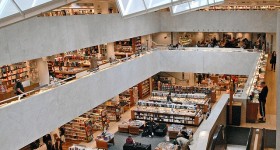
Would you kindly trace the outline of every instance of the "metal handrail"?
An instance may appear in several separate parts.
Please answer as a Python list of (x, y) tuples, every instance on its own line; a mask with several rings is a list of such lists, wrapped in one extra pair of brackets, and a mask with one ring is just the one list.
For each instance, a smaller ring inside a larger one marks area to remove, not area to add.
[(247, 142), (246, 145), (246, 150), (250, 150), (251, 143), (252, 139), (253, 132), (253, 128), (250, 128), (250, 129)]
[[(57, 86), (61, 86), (65, 81), (71, 80), (77, 77), (74, 75), (70, 77), (62, 80), (60, 80), (51, 84), (49, 84), (46, 86), (42, 87), (26, 92), (22, 93), (24, 94), (17, 95), (7, 99), (0, 101), (0, 105), (10, 102), (11, 100), (20, 101), (23, 99), (21, 98), (25, 96), (23, 95), (28, 95), (36, 91), (42, 90), (44, 88), (50, 89), (54, 86), (59, 87)], [(131, 55), (130, 57), (126, 57), (121, 59), (117, 59), (113, 60), (110, 64), (111, 65), (100, 70), (95, 68), (93, 69), (91, 69), (85, 70), (89, 72), (89, 73), (83, 76), (91, 75), (96, 72), (104, 70), (113, 66), (119, 63), (125, 62), (132, 59)], [(137, 57), (133, 57), (136, 58), (147, 53), (147, 52), (151, 52), (149, 51), (151, 50), (144, 50), (146, 51), (141, 51), (140, 53), (136, 55), (135, 54), (133, 55)], [(153, 48), (151, 51), (154, 51)], [(68, 82), (64, 83), (67, 84), (67, 83)]]
[[(87, 75), (92, 75), (94, 73), (104, 70), (113, 66), (120, 63), (126, 62), (126, 61), (134, 59), (154, 51), (163, 50), (168, 50), (166, 46), (166, 48), (159, 48), (155, 47), (157, 48), (142, 50), (138, 54), (134, 54), (129, 57), (126, 57), (121, 59), (117, 59), (113, 60), (114, 61), (109, 64), (111, 65), (102, 69), (93, 69), (95, 70), (89, 69), (85, 71), (88, 71), (89, 73), (81, 77), (89, 76)], [(36, 89), (30, 91), (4, 100), (0, 101), (0, 105), (1, 105), (10, 101), (17, 98), (20, 101), (23, 96), (42, 89), (44, 88), (48, 88), (49, 89), (53, 88), (53, 86), (61, 86), (58, 84), (60, 84), (68, 80), (70, 80), (76, 78), (76, 76), (74, 75), (70, 77), (59, 81), (48, 85), (47, 87), (43, 87)], [(190, 47), (187, 49), (191, 49), (191, 47)], [(177, 49), (175, 50), (179, 50), (181, 49)], [(186, 50), (184, 49), (183, 49), (181, 50)], [(64, 83), (67, 84), (67, 83), (68, 82)], [(200, 49), (199, 47), (198, 49)], [(213, 49), (215, 49), (214, 47)], [(135, 57), (132, 57), (133, 56)]]
[(264, 127), (262, 130), (262, 135), (261, 139), (262, 137), (261, 142), (261, 147), (260, 145), (261, 149), (262, 150), (264, 150), (265, 146), (265, 135), (266, 131)]
[(211, 142), (210, 145), (209, 150), (215, 150), (215, 147), (217, 143), (217, 141), (219, 137), (219, 135), (223, 135), (224, 137), (223, 136), (223, 140), (225, 140), (225, 134), (224, 136), (223, 134), (224, 129), (224, 125), (219, 125), (217, 129), (216, 130), (216, 131), (213, 136), (213, 137), (210, 142)]

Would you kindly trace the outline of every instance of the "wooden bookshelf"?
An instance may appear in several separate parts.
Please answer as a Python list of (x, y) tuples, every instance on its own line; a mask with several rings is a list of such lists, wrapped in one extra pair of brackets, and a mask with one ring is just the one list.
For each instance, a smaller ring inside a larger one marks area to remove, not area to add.
[(151, 86), (150, 79), (148, 79), (138, 84), (138, 93), (139, 99), (144, 99), (150, 95), (151, 93), (151, 88), (150, 90)]
[(71, 140), (75, 140), (89, 142), (93, 140), (93, 128), (91, 119), (80, 117), (78, 117), (64, 125), (65, 131), (65, 138)]

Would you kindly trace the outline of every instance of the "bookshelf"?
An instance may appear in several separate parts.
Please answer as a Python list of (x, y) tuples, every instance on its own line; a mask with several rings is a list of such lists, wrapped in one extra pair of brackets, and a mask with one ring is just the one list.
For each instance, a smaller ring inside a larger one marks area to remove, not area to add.
[(142, 49), (141, 38), (141, 36), (137, 37), (136, 36), (135, 44), (135, 48), (136, 52), (139, 51), (143, 50)]
[(138, 84), (138, 94), (140, 99), (145, 99), (147, 97), (151, 94), (151, 90), (150, 79), (148, 79)]
[(6, 85), (8, 89), (14, 86), (16, 79), (21, 79), (22, 82), (28, 80), (29, 80), (28, 68), (26, 62), (21, 62), (23, 63), (20, 63), (9, 65), (2, 66), (0, 69), (0, 78), (2, 81), (3, 85)]
[[(206, 113), (210, 111), (211, 109), (211, 105), (210, 100), (211, 102), (211, 97), (203, 93), (197, 93), (191, 94), (193, 93), (187, 93), (181, 94), (171, 93), (171, 95), (173, 103), (180, 104), (192, 104), (196, 105), (201, 109), (203, 110), (203, 113)], [(148, 101), (155, 102), (167, 102), (167, 96), (169, 92), (163, 91), (154, 91), (153, 90), (152, 95), (148, 100)]]
[(119, 102), (115, 101), (114, 101), (108, 100), (110, 101), (105, 102), (105, 106), (107, 111), (107, 118), (111, 121), (119, 121), (120, 119), (120, 107)]
[(129, 89), (120, 94), (119, 93), (119, 98), (120, 106), (123, 107), (124, 111), (126, 111), (135, 105), (136, 102), (137, 104), (138, 98), (138, 87), (133, 87)]
[(143, 120), (147, 121), (153, 119), (158, 122), (183, 124), (199, 126), (199, 125), (203, 119), (202, 110), (200, 109), (191, 109), (171, 108), (166, 107), (144, 106), (138, 106), (138, 107), (132, 110), (131, 111), (131, 119), (136, 120)]
[(65, 131), (65, 138), (71, 140), (75, 140), (89, 142), (93, 140), (93, 127), (92, 120), (87, 118), (79, 117), (78, 117), (64, 125)]

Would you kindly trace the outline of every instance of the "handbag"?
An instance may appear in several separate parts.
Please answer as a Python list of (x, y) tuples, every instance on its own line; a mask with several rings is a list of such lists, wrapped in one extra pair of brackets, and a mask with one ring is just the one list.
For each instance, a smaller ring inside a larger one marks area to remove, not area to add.
[(270, 64), (272, 64), (272, 59), (270, 59)]

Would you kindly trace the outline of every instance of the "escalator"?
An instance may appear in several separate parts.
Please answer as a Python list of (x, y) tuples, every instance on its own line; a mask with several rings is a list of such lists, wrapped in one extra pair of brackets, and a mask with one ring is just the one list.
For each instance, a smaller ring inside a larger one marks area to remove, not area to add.
[(210, 143), (209, 150), (271, 150), (276, 149), (276, 131), (274, 130), (259, 129), (253, 128), (236, 127), (232, 126), (223, 127), (219, 126), (216, 130)]

